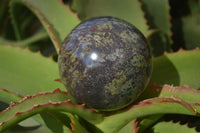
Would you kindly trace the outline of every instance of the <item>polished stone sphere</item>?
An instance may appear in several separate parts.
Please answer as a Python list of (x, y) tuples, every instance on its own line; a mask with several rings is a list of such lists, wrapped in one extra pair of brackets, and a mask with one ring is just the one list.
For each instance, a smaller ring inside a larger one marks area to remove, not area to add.
[(94, 18), (83, 22), (73, 29), (69, 35), (65, 39), (61, 47), (58, 59), (59, 69), (62, 81), (70, 94), (76, 99), (78, 103), (82, 103), (89, 107), (99, 110), (108, 111), (120, 109), (128, 105), (135, 100), (144, 90), (150, 78), (152, 65), (150, 47), (142, 33), (135, 27), (129, 23), (123, 20), (111, 17), (100, 17), (98, 18)]

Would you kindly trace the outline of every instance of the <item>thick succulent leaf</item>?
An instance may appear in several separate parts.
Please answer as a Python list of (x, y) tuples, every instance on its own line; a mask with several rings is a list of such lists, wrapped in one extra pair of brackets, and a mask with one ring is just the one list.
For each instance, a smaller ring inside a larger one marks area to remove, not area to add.
[[(71, 129), (70, 131), (69, 127), (65, 126), (66, 125), (51, 113), (47, 112), (44, 112), (40, 113), (40, 114), (44, 121), (46, 126), (53, 132), (51, 133), (71, 133)], [(63, 117), (67, 119), (68, 119), (68, 116), (64, 115)]]
[(142, 133), (151, 126), (155, 124), (163, 115), (164, 114), (159, 114), (155, 115), (152, 115), (145, 118), (141, 121), (138, 125), (139, 128), (138, 133)]
[[(55, 102), (64, 101), (69, 100), (71, 97), (66, 93), (68, 92), (61, 91), (58, 89), (57, 89), (52, 92), (38, 93), (40, 94), (25, 96), (27, 97), (23, 98), (20, 102), (13, 102), (10, 106), (10, 107), (0, 113), (1, 118), (0, 123), (4, 121), (8, 121), (8, 120), (12, 119), (16, 112), (24, 112), (23, 110), (27, 111), (27, 110), (31, 109), (34, 105), (40, 105), (45, 104), (51, 101)], [(24, 108), (22, 109), (20, 111), (20, 108)], [(11, 115), (8, 115), (9, 114)]]
[[(52, 133), (47, 127), (42, 125), (36, 121), (32, 118), (29, 118), (17, 124), (16, 126), (12, 127), (5, 131), (5, 133)], [(37, 117), (40, 115), (36, 115), (33, 117)]]
[(60, 78), (58, 70), (57, 63), (50, 59), (51, 58), (46, 58), (39, 54), (30, 52), (28, 49), (22, 49), (18, 47), (6, 46), (0, 45), (0, 61), (1, 59), (0, 68), (0, 88), (2, 88), (15, 93), (19, 95), (24, 96), (34, 94), (43, 91), (43, 92), (48, 91), (55, 90), (53, 89), (59, 88), (65, 90), (63, 84), (54, 80)]
[(89, 133), (79, 122), (76, 116), (71, 116), (71, 119), (72, 123), (71, 124), (72, 128), (72, 132), (75, 133)]
[(33, 36), (30, 37), (20, 41), (16, 41), (8, 40), (2, 37), (0, 37), (0, 44), (5, 45), (10, 44), (14, 46), (18, 46), (18, 45), (22, 47), (26, 47), (30, 44), (34, 43), (43, 39), (47, 39), (49, 37), (47, 33), (44, 31), (42, 31), (38, 33), (33, 35)]
[(22, 40), (17, 41), (11, 40), (1, 37), (0, 38), (0, 44), (5, 45), (9, 44), (15, 46), (19, 46), (25, 48), (25, 47), (29, 47), (30, 50), (34, 52), (39, 51), (40, 51), (42, 55), (47, 56), (47, 57), (53, 55), (51, 54), (55, 54), (56, 52), (54, 47), (53, 44), (52, 44), (48, 34), (47, 33), (44, 29), (41, 29), (41, 30), (33, 35)]
[(196, 133), (198, 132), (194, 129), (196, 128), (190, 128), (186, 125), (182, 125), (178, 123), (174, 123), (170, 121), (171, 122), (163, 122), (165, 121), (157, 123), (153, 128), (152, 126), (152, 132), (155, 133)]
[(76, 16), (76, 14), (73, 14), (70, 10), (68, 6), (66, 6), (58, 0), (48, 0), (48, 3), (49, 4), (46, 3), (47, 1), (43, 0), (12, 0), (10, 4), (11, 14), (11, 16), (16, 34), (20, 39), (20, 33), (18, 25), (19, 25), (17, 20), (19, 13), (17, 15), (17, 12), (18, 8), (22, 5), (27, 7), (29, 9), (36, 15), (43, 25), (47, 31), (51, 39), (54, 44), (57, 51), (59, 51), (59, 46), (69, 32), (80, 22)]
[(10, 92), (5, 89), (0, 88), (0, 95), (1, 93), (0, 98), (0, 111), (1, 111), (7, 108), (11, 102), (15, 102), (20, 100), (24, 97), (21, 97), (21, 96), (14, 93)]
[[(17, 126), (12, 127), (5, 131), (5, 133), (51, 133), (60, 127), (63, 132), (61, 133), (71, 133), (69, 129), (66, 127), (70, 127), (70, 121), (67, 115), (62, 115), (62, 113), (58, 112), (50, 112), (52, 113), (47, 112), (43, 112), (42, 111), (41, 116), (38, 113), (38, 115), (34, 115), (33, 117), (26, 119), (16, 125)], [(56, 130), (56, 132), (54, 133), (59, 133), (57, 132), (61, 130)], [(41, 117), (42, 116), (44, 117), (41, 118)], [(62, 118), (59, 117), (62, 116)], [(52, 123), (54, 125), (51, 125)], [(51, 124), (49, 124), (50, 122)], [(68, 124), (65, 124), (66, 123)], [(66, 125), (63, 125), (64, 124)], [(53, 129), (55, 130), (52, 130)]]
[(153, 85), (147, 87), (146, 89), (141, 96), (140, 95), (139, 101), (150, 98), (157, 97), (172, 97), (177, 98), (190, 103), (199, 103), (200, 99), (200, 91), (198, 90), (193, 89), (187, 86), (174, 87), (174, 86), (167, 85), (161, 86), (153, 84)]
[(170, 42), (169, 38), (164, 32), (160, 31), (155, 34), (153, 34), (148, 37), (147, 38), (149, 43), (151, 47), (153, 56), (155, 57), (163, 55), (164, 52), (166, 51), (170, 51)]
[(198, 90), (192, 89), (186, 86), (176, 87), (171, 86), (167, 85), (164, 85), (162, 90), (160, 94), (160, 97), (173, 97), (178, 98), (187, 102), (192, 103), (199, 103), (200, 101), (200, 91)]
[(9, 22), (10, 18), (9, 12), (8, 8), (9, 10), (8, 4), (9, 6), (9, 0), (0, 0), (0, 36), (11, 39), (15, 39), (14, 32), (13, 34), (13, 30), (10, 20)]
[(152, 29), (160, 29), (164, 32), (165, 32), (169, 37), (171, 33), (170, 32), (170, 17), (169, 12), (170, 14), (170, 8), (168, 0), (156, 1), (158, 0), (141, 0), (142, 4), (143, 4), (143, 8), (146, 14), (145, 14), (148, 20), (147, 20), (149, 25), (150, 25), (151, 30)]
[(166, 85), (165, 85), (162, 90), (160, 94), (160, 97), (174, 97), (182, 100), (186, 102), (190, 103), (191, 107), (192, 105), (193, 107), (197, 112), (197, 114), (200, 114), (200, 92), (199, 90), (195, 90), (190, 88), (186, 86), (178, 87), (174, 87)]
[(97, 125), (103, 132), (108, 133), (114, 133), (118, 131), (131, 121), (136, 118), (143, 117), (150, 115), (161, 114), (165, 114), (174, 113), (179, 114), (196, 115), (196, 111), (200, 112), (199, 107), (199, 105), (193, 105), (191, 106), (190, 104), (175, 98), (169, 98), (165, 97), (167, 98), (158, 98), (148, 99), (143, 101), (136, 105), (134, 105), (128, 109), (122, 110), (122, 111), (110, 116), (106, 117), (105, 117), (104, 121)]
[(200, 79), (199, 81), (200, 73), (199, 69), (200, 67), (200, 50), (198, 49), (196, 50), (186, 51), (180, 50), (179, 52), (173, 53), (168, 53), (156, 58), (153, 58), (153, 68), (150, 84), (155, 83), (159, 85), (169, 84), (171, 85), (178, 86), (187, 85), (191, 87), (192, 88), (198, 88), (200, 85)]
[(3, 102), (0, 101), (0, 111), (2, 111), (8, 107), (10, 105)]
[(141, 8), (141, 3), (137, 0), (94, 0), (74, 0), (72, 5), (72, 9), (78, 13), (80, 18), (83, 20), (88, 19), (93, 17), (104, 16), (111, 16), (120, 18), (125, 20), (131, 23), (137, 27), (142, 33), (146, 35), (148, 30), (148, 26), (146, 25), (146, 21), (144, 17), (144, 14)]
[[(71, 119), (71, 114), (66, 112), (62, 112), (48, 111), (50, 112), (45, 112), (47, 114), (43, 114), (45, 113), (43, 112), (39, 114), (42, 115), (40, 116), (45, 115), (47, 118), (49, 114), (49, 117), (53, 118), (55, 122), (62, 124), (65, 128), (65, 131), (67, 128), (68, 131), (72, 129), (70, 124), (71, 122), (70, 117)], [(50, 121), (46, 120), (45, 123), (47, 123)], [(54, 127), (50, 127), (48, 128), (52, 128)]]
[[(3, 23), (8, 7), (8, 2), (10, 1), (6, 0), (1, 0), (0, 3), (0, 30), (2, 27)], [(1, 29), (0, 32), (1, 34)]]
[(0, 89), (0, 95), (1, 93), (0, 97), (0, 101), (6, 103), (6, 104), (10, 104), (12, 102), (16, 102), (22, 99), (23, 97), (14, 93), (8, 91), (8, 90), (1, 88)]
[(136, 120), (134, 120), (130, 122), (117, 133), (138, 133), (139, 126), (138, 128), (137, 126), (138, 122), (137, 124)]
[(199, 21), (200, 23), (200, 18), (199, 14), (197, 15), (189, 16), (182, 18), (183, 26), (183, 33), (185, 44), (185, 48), (188, 49), (193, 49), (197, 47), (200, 47), (200, 37), (199, 39), (200, 33), (200, 28)]
[(61, 111), (68, 112), (76, 114), (80, 116), (86, 120), (94, 124), (101, 122), (103, 118), (101, 114), (97, 114), (94, 110), (90, 109), (86, 109), (84, 105), (80, 105), (74, 104), (70, 101), (71, 96), (69, 96), (67, 92), (61, 91), (57, 88), (56, 90), (52, 92), (40, 93), (37, 94), (32, 96), (28, 96), (19, 102), (11, 104), (7, 109), (1, 112), (0, 113), (0, 132), (1, 132), (12, 126), (29, 117), (38, 113), (45, 111)]
[(154, 35), (149, 38), (151, 45), (153, 49), (153, 54), (156, 56), (163, 55), (161, 54), (165, 51), (170, 51), (171, 36), (171, 32), (170, 30), (171, 26), (170, 21), (170, 8), (168, 0), (159, 0), (161, 1), (153, 0), (141, 0), (143, 9), (145, 12), (145, 17), (147, 18), (147, 22), (150, 27), (150, 29), (159, 29), (160, 31), (159, 33)]
[[(191, 104), (197, 104), (198, 106), (200, 99), (200, 91), (198, 90), (193, 89), (186, 86), (182, 86), (178, 87), (170, 86), (169, 85), (159, 86), (154, 84), (150, 86), (145, 90), (145, 91), (140, 97), (138, 100), (143, 100), (152, 97), (172, 97), (180, 99)], [(164, 115), (154, 115), (149, 117), (148, 117), (143, 120), (140, 124), (139, 126), (140, 126), (139, 132), (141, 132), (145, 130), (147, 128), (151, 126), (160, 118)], [(197, 110), (199, 110), (199, 106), (196, 107), (198, 107)], [(195, 107), (194, 108), (195, 110)]]
[(52, 133), (49, 129), (44, 126), (36, 127), (25, 127), (18, 126), (11, 128), (7, 130), (4, 132), (2, 133)]
[(194, 15), (199, 14), (200, 12), (200, 8), (199, 1), (197, 0), (188, 0), (187, 3), (188, 1), (188, 5), (190, 9), (191, 14)]

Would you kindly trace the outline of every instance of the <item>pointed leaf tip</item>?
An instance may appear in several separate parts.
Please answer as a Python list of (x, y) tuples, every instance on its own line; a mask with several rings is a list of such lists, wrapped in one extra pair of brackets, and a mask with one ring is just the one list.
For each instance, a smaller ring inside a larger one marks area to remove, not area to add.
[[(53, 93), (60, 92), (64, 92), (66, 91), (62, 91), (58, 88), (56, 88), (53, 92)], [(67, 94), (67, 91), (66, 92)]]

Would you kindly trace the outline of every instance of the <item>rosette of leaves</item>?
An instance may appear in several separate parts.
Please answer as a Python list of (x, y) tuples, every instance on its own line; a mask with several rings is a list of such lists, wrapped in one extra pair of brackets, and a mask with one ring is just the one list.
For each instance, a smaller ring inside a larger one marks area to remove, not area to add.
[[(40, 132), (51, 133), (69, 133), (67, 132), (84, 133), (93, 132), (106, 133), (129, 132), (133, 133), (152, 132), (172, 132), (170, 133), (182, 132), (187, 133), (200, 131), (199, 119), (200, 109), (200, 70), (199, 72), (200, 64), (199, 37), (200, 33), (199, 20), (200, 9), (198, 0), (180, 0), (175, 1), (171, 0), (96, 0), (73, 0), (69, 1), (55, 0), (0, 0), (0, 111), (0, 132), (13, 133), (36, 133)], [(78, 24), (82, 21), (90, 17), (111, 16), (123, 19), (136, 26), (147, 38), (152, 48), (153, 56), (153, 70), (150, 82), (145, 92), (140, 96), (136, 102), (124, 109), (112, 112), (103, 112), (89, 108), (84, 105), (80, 105), (76, 104), (74, 99), (67, 93), (63, 85), (60, 81), (57, 62), (57, 57), (61, 43), (69, 32)]]

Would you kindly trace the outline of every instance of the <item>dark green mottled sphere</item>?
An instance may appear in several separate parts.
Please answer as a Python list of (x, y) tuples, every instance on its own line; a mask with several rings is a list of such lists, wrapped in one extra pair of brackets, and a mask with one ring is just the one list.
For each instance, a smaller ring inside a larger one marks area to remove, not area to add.
[(150, 78), (152, 64), (151, 61), (151, 54), (150, 47), (145, 38), (137, 28), (123, 20), (110, 17), (101, 17), (88, 20), (83, 22), (73, 29), (64, 41), (61, 47), (58, 59), (59, 69), (62, 81), (70, 94), (80, 103), (86, 104), (89, 107), (100, 110), (107, 111), (120, 109), (128, 105), (136, 99), (144, 90)]

